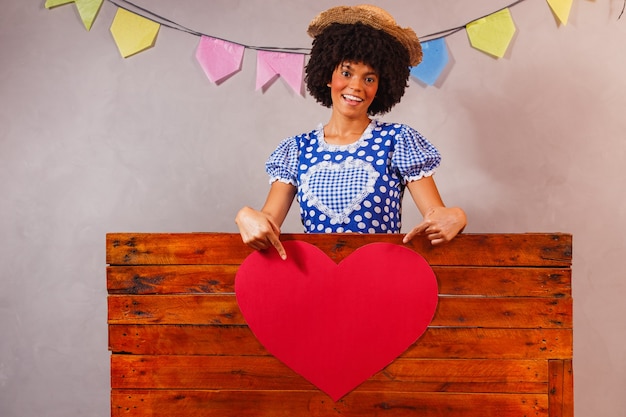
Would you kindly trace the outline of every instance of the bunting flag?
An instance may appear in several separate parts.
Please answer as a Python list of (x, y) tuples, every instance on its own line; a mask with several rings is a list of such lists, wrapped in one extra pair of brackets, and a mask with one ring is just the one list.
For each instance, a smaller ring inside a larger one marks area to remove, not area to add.
[(551, 8), (553, 12), (558, 19), (563, 25), (567, 24), (570, 11), (572, 6), (573, 0), (547, 0), (547, 2)]
[(71, 3), (72, 3), (76, 0), (46, 0), (45, 5), (46, 8), (49, 9), (66, 4)]
[(445, 38), (441, 38), (428, 41), (422, 42), (423, 60), (418, 66), (412, 67), (410, 71), (412, 76), (420, 80), (429, 85), (434, 85), (437, 80), (448, 63), (449, 57)]
[(515, 26), (508, 7), (498, 12), (472, 22), (467, 25), (466, 29), (471, 45), (475, 48), (499, 58), (502, 58), (506, 52), (515, 32)]
[(48, 9), (71, 3), (75, 3), (79, 14), (84, 25), (87, 30), (90, 30), (101, 7), (104, 0), (46, 0), (44, 6)]
[[(303, 84), (304, 60), (310, 48), (259, 47), (240, 44), (194, 31), (135, 4), (128, 0), (46, 0), (44, 6), (48, 9), (71, 3), (75, 4), (81, 19), (86, 29), (90, 30), (104, 1), (111, 3), (119, 8), (109, 29), (123, 58), (129, 57), (150, 48), (154, 45), (161, 26), (201, 37), (195, 55), (208, 80), (219, 85), (234, 74), (241, 70), (245, 48), (257, 51), (257, 67), (256, 90), (265, 89), (275, 80), (282, 77), (297, 94), (304, 96)], [(421, 36), (424, 55), (423, 61), (419, 66), (411, 68), (411, 76), (428, 85), (435, 84), (448, 64), (449, 57), (445, 38), (462, 30), (466, 31), (471, 47), (501, 59), (504, 56), (515, 33), (516, 29), (509, 9), (527, 0), (516, 0), (508, 6), (462, 26), (437, 32), (431, 35)], [(562, 26), (567, 24), (573, 0), (545, 0)]]
[(206, 75), (210, 81), (218, 85), (233, 74), (241, 69), (245, 46), (222, 40), (202, 35), (196, 51), (196, 59), (200, 64)]
[(125, 58), (145, 50), (154, 46), (160, 26), (159, 24), (151, 20), (138, 15), (119, 7), (112, 23), (110, 30), (121, 54)]
[(303, 95), (303, 82), (304, 54), (277, 52), (261, 50), (257, 52), (257, 67), (256, 90), (264, 88), (271, 82), (281, 76), (297, 94)]
[(104, 0), (74, 0), (82, 21), (88, 31), (90, 30), (101, 7)]

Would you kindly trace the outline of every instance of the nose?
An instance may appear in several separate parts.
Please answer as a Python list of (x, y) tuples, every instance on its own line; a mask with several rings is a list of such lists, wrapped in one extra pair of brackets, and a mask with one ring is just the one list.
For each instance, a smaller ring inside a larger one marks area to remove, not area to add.
[(361, 81), (360, 77), (354, 76), (350, 78), (349, 84), (348, 84), (351, 89), (355, 91), (360, 91), (362, 80)]

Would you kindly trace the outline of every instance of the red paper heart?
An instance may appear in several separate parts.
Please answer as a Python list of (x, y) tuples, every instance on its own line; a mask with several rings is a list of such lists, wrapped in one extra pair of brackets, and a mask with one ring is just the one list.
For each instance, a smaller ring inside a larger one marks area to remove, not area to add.
[(275, 250), (251, 253), (241, 265), (236, 275), (235, 290), (239, 306), (252, 332), (271, 354), (326, 393), (336, 401), (390, 363), (410, 346), (423, 334), (433, 317), (437, 303), (438, 291), (435, 275), (426, 261), (418, 254), (402, 246), (385, 243), (372, 243), (359, 248), (337, 265), (317, 247), (301, 241), (287, 241), (283, 243), (288, 255), (287, 261), (282, 261)]

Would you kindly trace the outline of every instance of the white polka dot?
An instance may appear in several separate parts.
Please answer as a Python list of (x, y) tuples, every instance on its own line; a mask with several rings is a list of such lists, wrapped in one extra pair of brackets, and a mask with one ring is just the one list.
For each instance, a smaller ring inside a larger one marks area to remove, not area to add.
[(357, 222), (361, 222), (362, 220), (362, 216), (360, 215), (356, 215), (355, 217), (354, 215), (354, 220)]
[(367, 208), (371, 208), (372, 206), (372, 205), (371, 201), (367, 200), (363, 201), (363, 206), (365, 206)]
[(381, 193), (385, 193), (387, 192), (387, 188), (383, 185), (384, 186), (380, 186), (379, 189)]
[(362, 222), (361, 222), (357, 224), (358, 228), (360, 229), (364, 229), (366, 228), (366, 224)]
[(343, 159), (343, 155), (339, 154), (335, 156), (335, 160), (337, 161), (341, 161), (339, 160)]
[(374, 196), (373, 200), (374, 200), (375, 203), (380, 204), (381, 202), (382, 201), (380, 196)]

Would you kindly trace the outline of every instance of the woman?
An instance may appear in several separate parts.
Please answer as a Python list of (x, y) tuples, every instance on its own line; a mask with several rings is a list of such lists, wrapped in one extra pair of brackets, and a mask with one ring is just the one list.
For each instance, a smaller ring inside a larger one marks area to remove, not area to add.
[(373, 120), (371, 116), (386, 113), (399, 102), (406, 88), (411, 66), (417, 65), (422, 59), (421, 47), (413, 29), (399, 27), (387, 12), (374, 6), (335, 7), (321, 13), (309, 25), (308, 32), (314, 39), (305, 79), (308, 90), (317, 101), (332, 110), (328, 123), (310, 132), (284, 139), (265, 164), (271, 184), (266, 201), (260, 211), (246, 206), (237, 213), (236, 221), (244, 243), (257, 250), (274, 247), (285, 260), (286, 253), (279, 239), (281, 226), (297, 194), (304, 230), (311, 233), (399, 233), (401, 226), (401, 206), (404, 189), (408, 187), (413, 200), (423, 216), (423, 220), (402, 238), (405, 243), (417, 235), (424, 234), (435, 245), (450, 241), (466, 226), (466, 215), (462, 209), (444, 205), (432, 176), (441, 159), (438, 150), (414, 129), (404, 124), (385, 123)]

